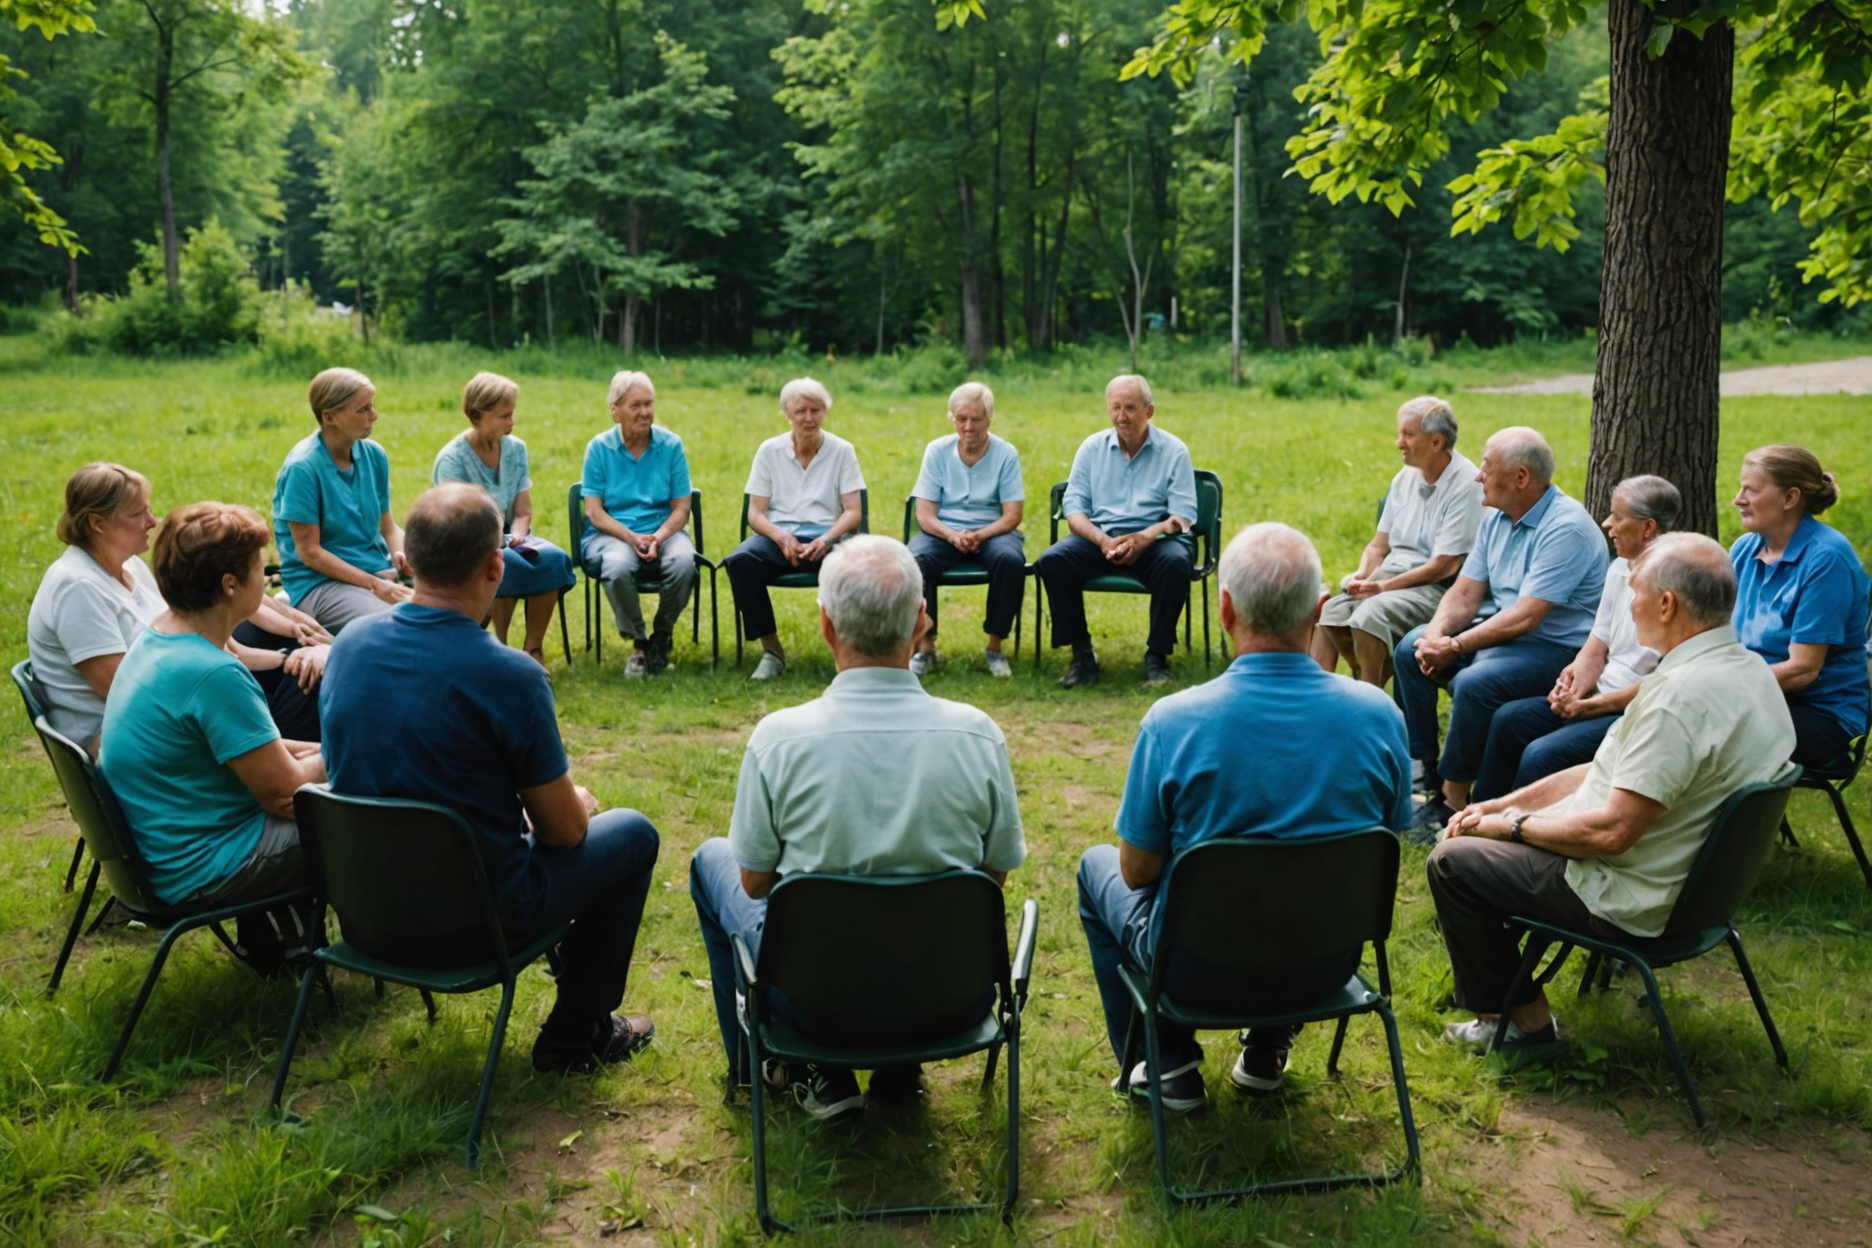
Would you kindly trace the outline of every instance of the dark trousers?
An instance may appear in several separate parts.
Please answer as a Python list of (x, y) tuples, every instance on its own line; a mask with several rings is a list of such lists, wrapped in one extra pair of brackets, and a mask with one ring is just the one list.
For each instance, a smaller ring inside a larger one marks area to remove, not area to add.
[(1471, 796), (1478, 801), (1504, 796), (1547, 776), (1593, 759), (1602, 740), (1622, 716), (1614, 715), (1568, 720), (1554, 713), (1544, 696), (1515, 700), (1500, 707), (1494, 715)]
[(1193, 557), (1190, 545), (1181, 537), (1152, 543), (1128, 566), (1115, 565), (1106, 559), (1098, 544), (1071, 534), (1046, 550), (1035, 563), (1035, 571), (1044, 583), (1052, 618), (1051, 646), (1087, 647), (1092, 644), (1084, 606), (1085, 585), (1094, 577), (1105, 574), (1127, 574), (1149, 589), (1150, 617), (1147, 651), (1167, 658), (1176, 646), (1178, 621), (1188, 600)]
[[(296, 678), (280, 669), (253, 673), (267, 699), (270, 715), (283, 738), (313, 742), (322, 742), (317, 686), (309, 693), (301, 689)], [(276, 635), (244, 621), (235, 627), (233, 639), (250, 648), (273, 651), (299, 649), (296, 639)]]
[[(1612, 939), (1631, 938), (1632, 934), (1594, 916), (1567, 884), (1564, 875), (1568, 859), (1541, 848), (1477, 837), (1459, 837), (1439, 842), (1426, 863), (1428, 882), (1453, 972), (1455, 1002), (1464, 1009), (1492, 1015), (1500, 1010), (1520, 963), (1522, 929), (1508, 926), (1510, 916), (1521, 915)], [(1511, 1006), (1527, 1005), (1537, 997), (1532, 984), (1523, 984)]]
[(796, 566), (789, 562), (776, 543), (761, 534), (750, 534), (721, 564), (729, 579), (735, 605), (743, 620), (745, 638), (756, 640), (775, 633), (777, 629), (769, 587), (784, 574), (795, 571), (817, 572), (818, 562), (803, 562)]
[[(1544, 696), (1576, 650), (1572, 647), (1524, 638), (1462, 656), (1436, 679), (1423, 674), (1417, 664), (1414, 645), (1425, 629), (1419, 628), (1407, 633), (1394, 651), (1394, 698), (1404, 714), (1412, 757), (1424, 762), (1426, 787), (1435, 787), (1440, 780), (1475, 781), (1496, 711), (1509, 701)], [(1438, 687), (1447, 687), (1451, 694), (1448, 735), (1439, 757), (1437, 742)]]
[(908, 546), (922, 573), (930, 637), (936, 636), (938, 620), (938, 586), (942, 575), (951, 569), (975, 565), (984, 567), (989, 577), (984, 634), (1005, 638), (1012, 633), (1014, 621), (1022, 606), (1026, 577), (1023, 534), (1018, 531), (992, 536), (973, 554), (963, 552), (945, 540), (926, 534), (915, 535)]
[(556, 1003), (545, 1026), (560, 1036), (578, 1036), (621, 1006), (632, 956), (660, 846), (658, 833), (648, 819), (632, 809), (614, 809), (592, 817), (584, 843), (571, 849), (535, 846), (532, 862), (536, 886), (527, 905), (506, 910), (501, 917), (513, 940), (520, 943), (569, 920), (571, 929), (560, 945)]
[(1853, 735), (1829, 713), (1802, 702), (1790, 701), (1788, 707), (1795, 731), (1796, 743), (1790, 760), (1803, 767), (1827, 767), (1835, 764), (1844, 765), (1847, 761)]

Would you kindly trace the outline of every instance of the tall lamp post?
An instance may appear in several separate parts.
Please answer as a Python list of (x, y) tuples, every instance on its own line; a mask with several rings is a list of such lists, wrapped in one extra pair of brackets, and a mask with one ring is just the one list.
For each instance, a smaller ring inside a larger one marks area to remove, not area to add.
[(1242, 139), (1243, 115), (1248, 89), (1246, 80), (1234, 89), (1232, 97), (1233, 127), (1233, 248), (1231, 314), (1231, 385), (1241, 385), (1241, 351), (1242, 195), (1242, 172), (1243, 168)]

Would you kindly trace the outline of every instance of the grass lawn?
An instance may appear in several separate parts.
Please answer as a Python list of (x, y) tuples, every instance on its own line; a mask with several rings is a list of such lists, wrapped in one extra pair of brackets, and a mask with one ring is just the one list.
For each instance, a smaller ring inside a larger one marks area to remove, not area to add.
[[(552, 989), (536, 971), (523, 978), (479, 1174), (464, 1169), (460, 1150), (496, 995), (445, 999), (433, 1028), (414, 993), (338, 977), (339, 1013), (315, 1006), (289, 1090), (303, 1127), (273, 1126), (263, 1109), (295, 988), (257, 982), (202, 935), (187, 939), (166, 971), (115, 1084), (94, 1081), (156, 943), (152, 932), (112, 927), (82, 941), (58, 997), (41, 991), (73, 902), (59, 890), (74, 831), (40, 748), (17, 711), (0, 721), (0, 1245), (754, 1243), (746, 1104), (721, 1105), (722, 1061), (685, 869), (695, 845), (726, 830), (743, 740), (763, 713), (816, 695), (833, 673), (802, 593), (777, 594), (794, 665), (778, 684), (755, 688), (682, 634), (673, 671), (654, 682), (626, 681), (619, 646), (598, 670), (579, 647), (584, 617), (573, 593), (574, 665), (548, 645), (573, 773), (608, 805), (634, 805), (656, 822), (664, 842), (626, 1005), (657, 1018), (659, 1040), (642, 1060), (594, 1079), (535, 1076), (525, 1056)], [(1792, 811), (1802, 850), (1778, 853), (1738, 921), (1794, 1062), (1792, 1079), (1777, 1071), (1739, 978), (1720, 954), (1663, 975), (1674, 1023), (1715, 1125), (1696, 1135), (1649, 1019), (1625, 990), (1582, 1003), (1555, 996), (1573, 1041), (1567, 1060), (1512, 1076), (1438, 1042), (1448, 978), (1415, 848), (1406, 848), (1390, 962), (1424, 1156), (1424, 1185), (1167, 1215), (1157, 1191), (1147, 1117), (1117, 1103), (1072, 887), (1078, 854), (1110, 833), (1136, 724), (1152, 697), (1141, 690), (1143, 601), (1093, 602), (1106, 682), (1069, 694), (1022, 662), (1012, 682), (992, 682), (977, 667), (978, 593), (944, 598), (945, 665), (930, 689), (986, 708), (1008, 733), (1031, 855), (1009, 881), (1010, 911), (1035, 896), (1043, 924), (1024, 1057), (1022, 1208), (1011, 1233), (992, 1218), (812, 1231), (809, 1242), (1221, 1244), (1865, 1243), (1872, 1204), (1872, 1013), (1859, 986), (1872, 976), (1872, 900), (1822, 799), (1798, 794)], [(94, 458), (123, 461), (152, 477), (157, 511), (207, 497), (267, 508), (279, 460), (311, 428), (302, 379), (278, 380), (239, 364), (47, 360), (34, 342), (0, 339), (6, 458), (0, 501), (11, 535), (0, 558), (0, 658), (24, 658), (27, 605), (57, 547), (52, 526), (69, 471)], [(1355, 402), (1160, 388), (1158, 419), (1224, 480), (1226, 528), (1277, 517), (1313, 535), (1333, 579), (1353, 566), (1396, 458), (1389, 430), (1401, 394), (1373, 381)], [(1324, 1077), (1326, 1028), (1302, 1036), (1284, 1097), (1250, 1104), (1228, 1091), (1229, 1036), (1211, 1038), (1209, 1113), (1173, 1124), (1173, 1165), (1191, 1182), (1363, 1166), (1402, 1155), (1378, 1025), (1354, 1024), (1339, 1082)], [(927, 1104), (829, 1131), (781, 1109), (769, 1135), (780, 1214), (828, 1199), (947, 1197), (998, 1190), (1000, 1095), (978, 1097), (979, 1058), (937, 1068)], [(738, 384), (684, 385), (675, 363), (660, 368), (659, 420), (684, 436), (707, 507), (706, 554), (730, 550), (745, 468), (757, 440), (784, 430), (773, 396)], [(1749, 446), (1790, 439), (1810, 446), (1841, 481), (1846, 498), (1828, 515), (1865, 551), (1872, 538), (1872, 402), (1847, 398), (1737, 399), (1724, 404), (1723, 488)], [(941, 396), (838, 385), (828, 427), (857, 444), (878, 530), (894, 533), (925, 442), (947, 430)], [(606, 428), (604, 368), (542, 376), (514, 364), (543, 534), (564, 540), (563, 497), (587, 439)], [(409, 353), (378, 391), (399, 517), (426, 481), (434, 451), (459, 428), (458, 390), (480, 360), (457, 352)], [(1042, 501), (1081, 438), (1104, 423), (1098, 389), (1037, 378), (1005, 389), (995, 429), (1021, 448), (1029, 493)], [(1487, 431), (1526, 422), (1548, 434), (1570, 493), (1584, 486), (1588, 398), (1455, 395), (1466, 452), (1477, 456)], [(1180, 684), (1204, 678), (1201, 651), (1174, 659)], [(1038, 504), (1027, 521), (1030, 559), (1048, 540)], [(720, 584), (723, 638), (733, 656), (727, 585)], [(1851, 806), (1872, 829), (1864, 783)]]

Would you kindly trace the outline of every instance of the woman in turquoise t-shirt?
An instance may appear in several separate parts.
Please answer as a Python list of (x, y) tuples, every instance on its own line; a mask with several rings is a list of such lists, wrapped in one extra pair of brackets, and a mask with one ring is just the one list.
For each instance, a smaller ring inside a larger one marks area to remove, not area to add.
[(449, 441), (436, 456), (431, 483), (462, 482), (480, 486), (491, 495), (502, 512), (506, 534), (505, 571), (490, 617), (496, 636), (506, 645), (516, 600), (526, 600), (525, 651), (544, 667), (543, 643), (561, 593), (576, 583), (570, 558), (564, 550), (531, 534), (533, 508), (527, 448), (522, 440), (512, 435), (519, 386), (508, 378), (486, 371), (477, 373), (464, 388), (462, 403), (470, 428)]

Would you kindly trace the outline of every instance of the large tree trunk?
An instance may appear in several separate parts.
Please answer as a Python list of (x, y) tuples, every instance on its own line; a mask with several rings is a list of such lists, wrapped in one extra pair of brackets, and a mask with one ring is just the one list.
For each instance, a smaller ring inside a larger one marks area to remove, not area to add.
[[(639, 294), (634, 290), (626, 290), (620, 328), (619, 346), (625, 356), (633, 354), (636, 344), (636, 333), (639, 304)], [(641, 221), (639, 205), (633, 201), (629, 206), (627, 221), (627, 251), (634, 257), (640, 254), (640, 227)]]
[(171, 98), (175, 37), (173, 27), (157, 22), (157, 53), (151, 100), (155, 117), (162, 244), (167, 295), (173, 300), (180, 297), (179, 260), (179, 237), (176, 221), (171, 173)]
[(1660, 59), (1647, 58), (1645, 45), (1654, 23), (1640, 0), (1611, 0), (1608, 12), (1611, 49), (1611, 95), (1606, 157), (1606, 222), (1586, 504), (1596, 517), (1606, 514), (1613, 485), (1626, 476), (1652, 472), (1676, 483), (1686, 503), (1681, 528), (1715, 535), (1715, 476), (1718, 447), (1722, 253), (1725, 187), (1732, 118), (1733, 29), (1726, 21), (1711, 27), (1700, 40), (1678, 28)]
[(979, 369), (985, 364), (986, 344), (979, 265), (975, 253), (975, 241), (973, 191), (968, 179), (964, 175), (958, 182), (960, 209), (960, 291), (965, 355), (969, 369)]
[(1263, 254), (1261, 267), (1263, 282), (1266, 342), (1269, 350), (1273, 352), (1283, 352), (1288, 349), (1283, 310), (1280, 293), (1279, 276), (1284, 266), (1284, 259)]

